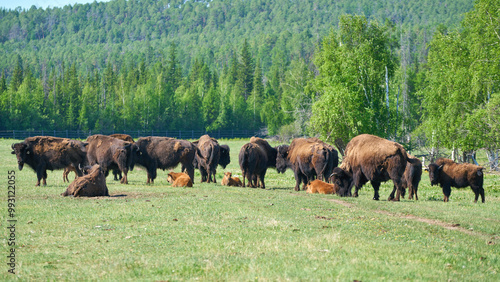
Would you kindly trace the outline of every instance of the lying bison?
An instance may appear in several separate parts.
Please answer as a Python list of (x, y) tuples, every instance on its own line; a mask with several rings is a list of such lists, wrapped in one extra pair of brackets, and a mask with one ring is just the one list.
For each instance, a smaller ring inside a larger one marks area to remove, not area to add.
[(137, 164), (147, 168), (147, 183), (153, 183), (157, 175), (156, 169), (174, 169), (180, 162), (194, 184), (194, 169), (193, 162), (197, 149), (195, 145), (188, 141), (165, 137), (149, 137), (139, 138), (135, 144), (137, 145), (139, 149), (137, 159)]
[(370, 181), (374, 189), (374, 200), (379, 200), (379, 188), (381, 183), (391, 179), (397, 192), (396, 197), (394, 197), (394, 189), (389, 197), (389, 200), (399, 201), (402, 190), (402, 179), (407, 163), (407, 154), (403, 147), (399, 144), (376, 136), (366, 134), (362, 134), (355, 137), (347, 144), (343, 161), (340, 167), (335, 168), (331, 176), (333, 183), (339, 186), (339, 195), (344, 196), (351, 196), (352, 187), (355, 186), (354, 196), (357, 197), (359, 189), (367, 182)]
[(333, 147), (316, 138), (296, 138), (291, 142), (290, 146), (284, 145), (277, 147), (277, 154), (276, 167), (279, 173), (284, 173), (287, 168), (291, 168), (294, 172), (296, 182), (295, 191), (299, 191), (300, 184), (302, 181), (304, 190), (307, 183), (311, 181), (316, 177), (321, 180), (328, 180), (333, 170), (338, 164), (338, 153)]
[(441, 185), (444, 196), (444, 202), (448, 202), (451, 192), (451, 187), (462, 188), (470, 186), (475, 195), (475, 203), (477, 202), (479, 195), (481, 195), (481, 199), (484, 204), (485, 200), (483, 185), (483, 167), (467, 163), (460, 164), (456, 163), (452, 160), (444, 158), (438, 158), (435, 162), (430, 164), (428, 168), (430, 181), (432, 186), (437, 185)]
[(237, 177), (232, 177), (232, 173), (230, 172), (226, 172), (221, 182), (222, 185), (225, 186), (229, 186), (242, 187), (243, 185), (239, 178)]
[(110, 169), (116, 169), (122, 172), (124, 175), (120, 183), (128, 184), (127, 174), (129, 170), (132, 171), (134, 167), (135, 157), (138, 148), (132, 143), (108, 136), (99, 134), (87, 137), (88, 147), (87, 157), (89, 165), (99, 164), (107, 177)]
[(86, 147), (88, 144), (80, 141), (64, 138), (40, 136), (26, 138), (22, 143), (12, 144), (12, 154), (16, 154), (19, 170), (23, 170), (24, 164), (28, 164), (37, 174), (37, 181), (36, 186), (40, 186), (40, 180), (44, 179), (42, 184), (46, 186), (47, 170), (52, 170), (63, 169), (71, 165), (75, 168), (76, 173), (81, 177), (82, 173), (78, 167), (84, 164), (86, 160)]
[(306, 189), (308, 190), (305, 192), (310, 193), (329, 194), (333, 194), (337, 193), (339, 188), (338, 186), (334, 184), (330, 184), (323, 181), (317, 179), (307, 184)]
[(185, 173), (179, 173), (171, 172), (168, 174), (167, 181), (172, 184), (172, 187), (193, 187), (193, 184), (190, 177)]
[(103, 171), (99, 165), (96, 164), (88, 168), (85, 175), (76, 179), (70, 184), (65, 192), (60, 195), (65, 196), (72, 196), (76, 197), (83, 196), (88, 197), (105, 196), (109, 196), (108, 189), (106, 185), (106, 177)]
[(258, 187), (265, 188), (264, 178), (268, 167), (276, 167), (277, 149), (270, 146), (268, 142), (263, 139), (256, 137), (252, 137), (249, 143), (245, 144), (241, 149), (239, 155), (239, 163), (243, 178), (243, 186), (245, 186), (245, 178), (249, 180), (248, 187)]

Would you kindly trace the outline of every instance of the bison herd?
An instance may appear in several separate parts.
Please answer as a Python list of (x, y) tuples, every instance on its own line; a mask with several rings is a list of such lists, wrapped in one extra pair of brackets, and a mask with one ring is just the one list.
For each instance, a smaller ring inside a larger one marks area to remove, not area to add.
[[(26, 138), (23, 142), (12, 144), (13, 153), (17, 158), (19, 171), (27, 164), (37, 173), (37, 186), (46, 184), (47, 170), (64, 169), (63, 179), (67, 180), (68, 173), (73, 170), (77, 176), (62, 196), (109, 196), (106, 184), (106, 177), (111, 169), (117, 180), (124, 184), (128, 183), (128, 172), (138, 165), (147, 170), (147, 184), (153, 184), (157, 176), (157, 169), (167, 170), (172, 169), (181, 164), (181, 173), (170, 172), (167, 180), (175, 187), (192, 187), (194, 182), (194, 170), (199, 169), (201, 176), (201, 182), (216, 182), (216, 166), (226, 167), (230, 162), (230, 148), (226, 145), (220, 145), (217, 140), (206, 135), (194, 142), (166, 137), (142, 137), (135, 142), (128, 134), (90, 136), (83, 142), (65, 138), (39, 136)], [(330, 145), (316, 138), (296, 138), (290, 144), (273, 147), (264, 139), (252, 136), (249, 143), (242, 145), (238, 158), (243, 180), (232, 176), (231, 172), (225, 172), (221, 185), (265, 188), (265, 176), (268, 168), (275, 168), (280, 174), (289, 169), (293, 171), (296, 183), (295, 190), (299, 192), (300, 186), (309, 193), (336, 194), (340, 196), (358, 196), (359, 189), (369, 181), (374, 189), (373, 199), (379, 200), (379, 188), (382, 182), (392, 180), (394, 187), (388, 199), (392, 201), (399, 201), (408, 187), (409, 199), (418, 200), (418, 187), (422, 173), (422, 162), (417, 158), (408, 154), (400, 144), (370, 134), (363, 134), (353, 138), (346, 146), (342, 162), (339, 167), (338, 152)], [(476, 203), (480, 195), (484, 204), (483, 167), (471, 164), (460, 164), (448, 159), (440, 158), (428, 166), (431, 185), (441, 185), (445, 203), (450, 199), (451, 187), (460, 188), (470, 186), (474, 193)]]

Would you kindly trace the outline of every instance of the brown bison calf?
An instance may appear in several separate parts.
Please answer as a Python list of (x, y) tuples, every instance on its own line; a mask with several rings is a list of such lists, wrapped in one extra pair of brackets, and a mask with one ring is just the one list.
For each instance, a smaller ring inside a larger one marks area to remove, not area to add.
[(408, 159), (405, 171), (402, 180), (402, 185), (403, 189), (408, 188), (409, 195), (409, 199), (413, 199), (413, 196), (415, 196), (415, 200), (418, 200), (418, 196), (417, 194), (419, 182), (420, 182), (422, 173), (422, 162), (417, 158), (413, 156), (408, 154)]
[(76, 179), (70, 184), (65, 192), (60, 195), (65, 196), (72, 196), (76, 197), (83, 196), (89, 197), (102, 196), (109, 196), (108, 189), (106, 185), (106, 179), (105, 175), (100, 166), (96, 164), (91, 167), (87, 170), (88, 174), (83, 176)]
[(232, 177), (232, 173), (230, 172), (226, 172), (221, 182), (222, 185), (227, 186), (232, 186), (241, 187), (243, 186), (242, 183), (238, 177)]
[(184, 173), (179, 173), (171, 172), (168, 174), (167, 181), (172, 184), (172, 187), (193, 187), (193, 184), (191, 179), (188, 174)]
[(483, 204), (485, 200), (483, 185), (483, 167), (467, 163), (459, 164), (449, 159), (443, 158), (438, 158), (435, 163), (431, 163), (428, 168), (430, 181), (432, 186), (440, 184), (444, 195), (444, 202), (448, 202), (451, 192), (451, 187), (462, 188), (470, 186), (475, 194), (475, 204), (477, 201), (480, 194)]
[(334, 184), (330, 184), (318, 179), (308, 183), (306, 187), (307, 191), (305, 192), (310, 193), (329, 194), (333, 194), (337, 193), (339, 188), (338, 186)]
[(68, 165), (70, 166), (65, 167), (63, 173), (63, 182), (70, 182), (68, 176), (70, 172), (75, 172), (75, 180), (78, 176), (77, 171), (75, 167), (72, 165)]

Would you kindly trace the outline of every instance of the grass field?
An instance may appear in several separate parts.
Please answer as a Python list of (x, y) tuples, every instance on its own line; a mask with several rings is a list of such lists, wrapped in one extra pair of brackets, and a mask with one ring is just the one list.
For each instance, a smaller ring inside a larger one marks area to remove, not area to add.
[[(129, 185), (120, 184), (109, 176), (107, 180), (111, 197), (87, 198), (61, 197), (67, 186), (62, 180), (62, 171), (48, 172), (47, 187), (34, 187), (36, 175), (27, 165), (22, 171), (18, 170), (15, 156), (10, 154), (10, 145), (17, 140), (0, 140), (0, 183), (3, 188), (0, 212), (2, 235), (0, 280), (14, 279), (29, 280), (222, 280), (236, 281), (263, 280), (375, 281), (379, 280), (500, 281), (500, 176), (485, 174), (486, 204), (473, 204), (474, 195), (470, 188), (452, 190), (450, 202), (443, 204), (441, 188), (430, 186), (428, 176), (424, 173), (419, 189), (419, 201), (387, 202), (393, 184), (387, 183), (380, 188), (381, 201), (372, 201), (373, 191), (369, 184), (362, 189), (358, 198), (343, 198), (333, 195), (313, 195), (292, 191), (295, 183), (292, 171), (279, 175), (275, 169), (269, 169), (266, 178), (266, 189), (232, 188), (220, 186), (223, 170), (218, 168), (218, 184), (200, 184), (200, 174), (196, 172), (194, 188), (173, 188), (166, 181), (166, 172), (159, 171), (155, 185), (146, 185), (146, 172), (138, 166), (129, 175)], [(15, 237), (16, 275), (8, 273), (9, 239), (7, 176), (13, 169), (16, 177)], [(240, 147), (248, 141), (219, 141), (230, 146), (232, 163), (224, 170), (240, 174), (237, 158)]]

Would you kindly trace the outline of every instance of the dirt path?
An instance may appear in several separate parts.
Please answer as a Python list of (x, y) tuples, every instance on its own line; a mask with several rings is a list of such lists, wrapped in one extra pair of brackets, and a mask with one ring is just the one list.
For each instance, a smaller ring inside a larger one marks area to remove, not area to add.
[[(458, 231), (472, 236), (482, 237), (482, 238), (486, 239), (489, 245), (493, 245), (500, 238), (497, 236), (493, 236), (489, 234), (484, 233), (468, 229), (460, 226), (460, 224), (452, 224), (438, 220), (434, 219), (430, 219), (408, 214), (409, 215), (404, 215), (392, 213), (387, 211), (379, 210), (373, 210), (373, 212), (393, 217), (396, 217), (404, 219), (408, 219), (433, 225), (441, 227), (450, 230)], [(350, 208), (356, 207), (356, 205), (351, 203), (336, 199), (327, 199), (327, 201), (333, 202), (340, 205)]]

